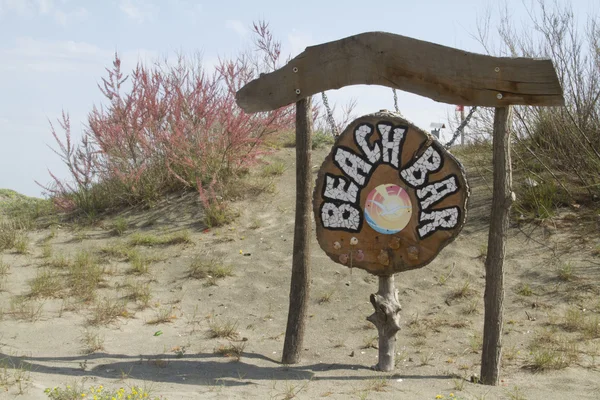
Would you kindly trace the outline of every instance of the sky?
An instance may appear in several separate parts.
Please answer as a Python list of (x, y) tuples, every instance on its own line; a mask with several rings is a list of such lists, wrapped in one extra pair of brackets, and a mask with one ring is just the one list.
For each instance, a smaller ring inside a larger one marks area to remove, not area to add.
[[(149, 63), (159, 58), (172, 58), (178, 53), (186, 55), (202, 54), (206, 66), (211, 69), (220, 57), (232, 56), (251, 46), (250, 27), (253, 21), (266, 20), (275, 37), (281, 41), (284, 55), (296, 56), (306, 47), (368, 31), (385, 31), (484, 54), (484, 49), (474, 38), (479, 20), (490, 10), (494, 16), (498, 6), (498, 1), (474, 0), (383, 0), (378, 2), (309, 0), (297, 1), (254, 0), (250, 1), (162, 0), (0, 0), (0, 188), (9, 188), (30, 196), (41, 196), (43, 190), (35, 181), (45, 184), (50, 182), (49, 170), (62, 179), (67, 177), (66, 169), (51, 147), (56, 147), (50, 129), (50, 121), (55, 124), (63, 111), (69, 112), (74, 137), (81, 135), (88, 113), (94, 105), (106, 104), (97, 86), (118, 51), (124, 72), (132, 71), (137, 62)], [(328, 91), (329, 102), (342, 105), (352, 98), (357, 100), (356, 116), (394, 107), (391, 88), (361, 85)], [(445, 122), (455, 114), (455, 107), (405, 92), (398, 92), (399, 107), (404, 116), (427, 131), (431, 122)], [(598, 0), (572, 0), (573, 10), (583, 20), (600, 9)], [(513, 19), (527, 23), (527, 7), (532, 0), (506, 0)], [(452, 133), (447, 129), (441, 133), (448, 139)]]

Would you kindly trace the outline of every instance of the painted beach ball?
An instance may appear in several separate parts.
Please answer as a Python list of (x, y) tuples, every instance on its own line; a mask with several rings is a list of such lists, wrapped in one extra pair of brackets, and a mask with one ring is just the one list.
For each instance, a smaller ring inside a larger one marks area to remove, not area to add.
[(400, 232), (410, 222), (412, 210), (412, 206), (410, 198), (408, 194), (404, 189), (397, 185), (391, 184), (384, 184), (376, 187), (370, 192), (366, 200), (364, 211), (365, 219), (371, 227), (376, 231), (383, 234), (394, 234)]

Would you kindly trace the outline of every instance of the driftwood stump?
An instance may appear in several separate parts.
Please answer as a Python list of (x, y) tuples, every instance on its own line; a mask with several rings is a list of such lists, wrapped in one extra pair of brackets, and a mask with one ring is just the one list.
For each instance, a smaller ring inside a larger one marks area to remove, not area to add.
[(398, 300), (397, 293), (394, 287), (394, 275), (388, 276), (379, 276), (379, 289), (377, 293), (370, 296), (370, 300), (375, 310), (373, 314), (366, 318), (378, 328), (379, 342), (379, 361), (373, 368), (380, 371), (392, 371), (395, 366), (395, 350), (396, 334), (400, 329), (400, 316), (401, 306)]

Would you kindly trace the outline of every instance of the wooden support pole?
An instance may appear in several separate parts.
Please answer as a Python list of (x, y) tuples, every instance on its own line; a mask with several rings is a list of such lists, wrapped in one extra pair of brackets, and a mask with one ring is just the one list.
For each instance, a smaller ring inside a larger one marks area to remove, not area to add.
[(486, 275), (486, 285), (484, 299), (485, 311), (483, 344), (481, 368), (481, 382), (488, 385), (498, 385), (499, 381), (502, 341), (504, 285), (504, 265), (505, 251), (509, 221), (509, 212), (515, 197), (512, 191), (512, 176), (510, 152), (510, 107), (497, 107), (495, 111), (493, 137), (493, 194), (488, 242), (488, 249), (485, 263)]
[(311, 153), (312, 117), (311, 98), (309, 97), (296, 102), (296, 205), (292, 268), (289, 309), (282, 359), (283, 364), (295, 364), (299, 362), (302, 349), (309, 294), (310, 271), (309, 258), (309, 248), (311, 228), (311, 214), (312, 206), (311, 199), (312, 195), (311, 188)]
[(395, 367), (395, 350), (396, 334), (400, 329), (400, 318), (399, 313), (401, 308), (394, 285), (394, 275), (388, 276), (379, 276), (379, 289), (377, 293), (370, 296), (370, 300), (375, 310), (373, 314), (366, 318), (378, 328), (379, 344), (379, 353), (378, 364), (373, 368), (380, 371), (392, 371)]

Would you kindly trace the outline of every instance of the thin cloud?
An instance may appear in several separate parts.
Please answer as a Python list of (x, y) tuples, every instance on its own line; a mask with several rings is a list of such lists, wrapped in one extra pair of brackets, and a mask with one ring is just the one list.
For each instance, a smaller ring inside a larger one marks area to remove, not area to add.
[(153, 20), (157, 12), (157, 7), (149, 2), (142, 0), (120, 0), (119, 5), (119, 9), (129, 18), (134, 20), (139, 23), (142, 23), (147, 20)]
[(310, 46), (315, 44), (313, 39), (311, 35), (300, 32), (294, 30), (287, 36), (290, 48), (290, 51), (293, 57), (299, 54), (304, 51), (306, 47)]
[[(50, 17), (58, 24), (64, 26), (73, 21), (82, 21), (86, 19), (88, 15), (88, 11), (83, 7), (79, 7), (73, 10), (57, 7), (53, 0), (0, 0), (0, 17), (11, 14), (15, 14), (20, 17), (25, 17), (29, 18), (35, 16)], [(64, 0), (61, 4), (65, 4)]]
[(225, 24), (226, 28), (230, 29), (237, 33), (240, 37), (245, 37), (247, 34), (247, 30), (245, 26), (240, 20), (236, 20), (230, 19), (225, 22)]

